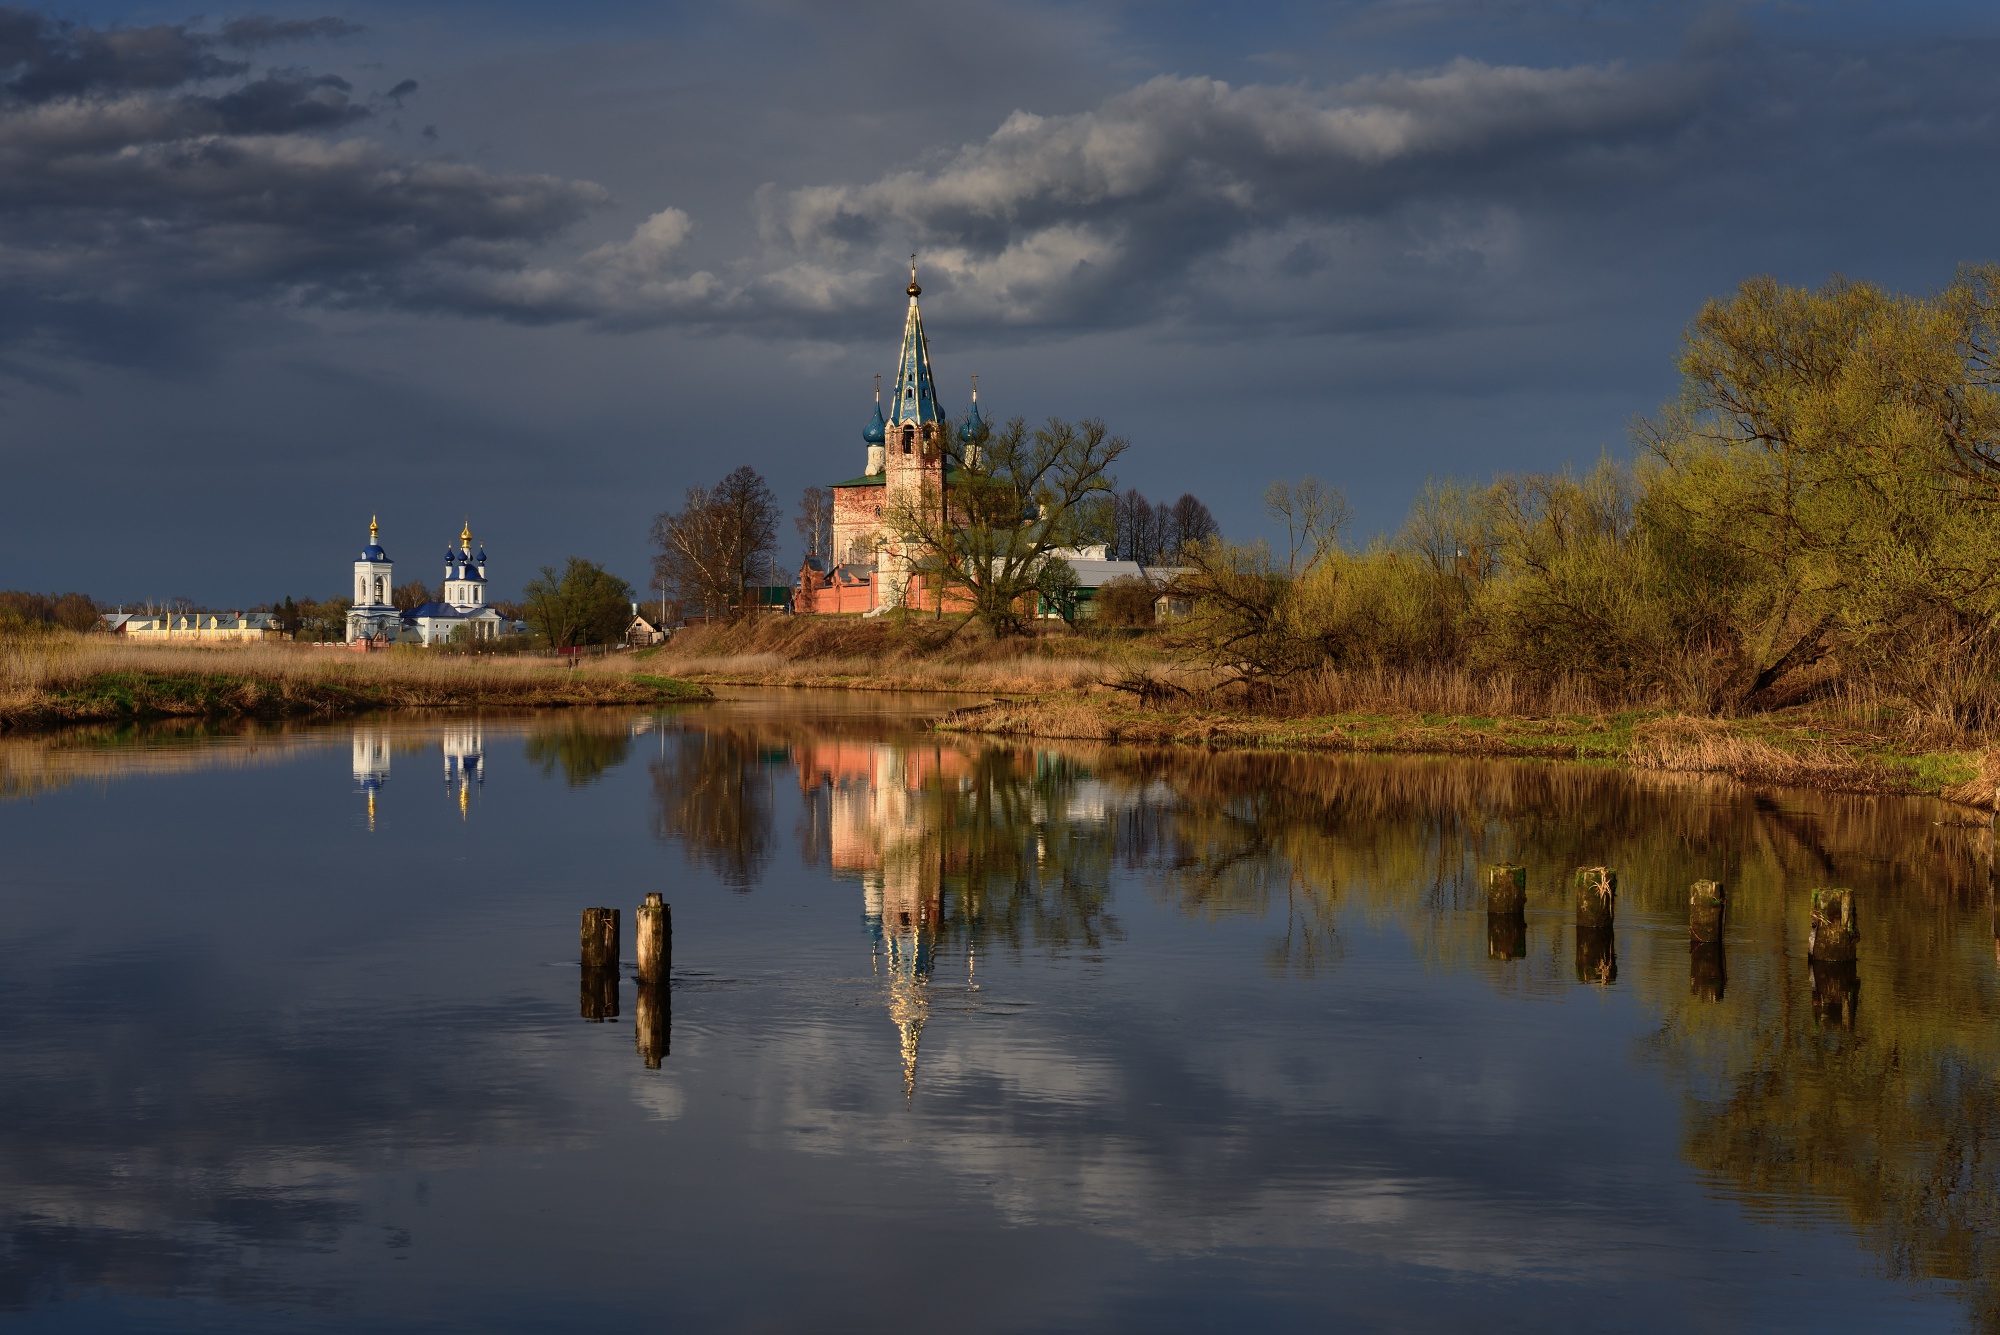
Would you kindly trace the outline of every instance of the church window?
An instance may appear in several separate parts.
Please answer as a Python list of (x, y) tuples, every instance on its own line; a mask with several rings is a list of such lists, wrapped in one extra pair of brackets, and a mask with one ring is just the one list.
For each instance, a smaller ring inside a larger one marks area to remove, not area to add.
[(902, 430), (901, 444), (903, 453), (908, 454), (912, 452), (915, 433), (914, 427), (906, 425)]

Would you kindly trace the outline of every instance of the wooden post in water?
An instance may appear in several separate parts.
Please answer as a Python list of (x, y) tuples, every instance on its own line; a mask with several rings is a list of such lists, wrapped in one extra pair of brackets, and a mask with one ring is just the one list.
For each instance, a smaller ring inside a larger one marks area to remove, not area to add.
[(637, 986), (635, 1046), (648, 1069), (658, 1069), (670, 1049), (670, 1034), (671, 908), (658, 893), (649, 893), (635, 915), (635, 948), (637, 960)]
[(1722, 883), (1704, 880), (1693, 883), (1690, 895), (1690, 994), (1701, 1000), (1721, 1001), (1726, 989), (1726, 968), (1722, 933), (1727, 897)]
[(1579, 868), (1575, 875), (1576, 917), (1575, 969), (1578, 982), (1609, 986), (1616, 981), (1617, 969), (1614, 932), (1617, 874), (1605, 866)]
[(1808, 963), (1812, 989), (1812, 1005), (1816, 1022), (1822, 1027), (1853, 1030), (1858, 1012), (1859, 981), (1857, 964), (1858, 922), (1851, 889), (1818, 888), (1812, 891), (1812, 908), (1808, 950)]
[(1526, 869), (1518, 864), (1504, 863), (1488, 867), (1486, 873), (1488, 941), (1489, 958), (1497, 960), (1514, 960), (1524, 958), (1526, 953)]
[(594, 1022), (616, 1019), (618, 1015), (619, 909), (594, 907), (583, 910), (580, 927), (580, 1014), (583, 1019)]
[(671, 963), (671, 906), (664, 903), (661, 894), (649, 893), (635, 914), (635, 945), (638, 979), (641, 983), (664, 982), (668, 976)]
[(585, 968), (610, 969), (614, 971), (618, 968), (620, 945), (620, 911), (614, 908), (595, 907), (583, 909), (580, 930), (581, 962)]
[(1726, 896), (1723, 884), (1710, 880), (1693, 882), (1690, 895), (1690, 935), (1692, 941), (1707, 943), (1721, 940), (1726, 906)]
[(1487, 898), (1487, 910), (1489, 914), (1519, 914), (1525, 911), (1527, 894), (1526, 885), (1527, 875), (1525, 867), (1511, 862), (1489, 866), (1486, 872)]
[(1586, 926), (1608, 930), (1614, 926), (1617, 879), (1617, 873), (1604, 866), (1577, 868), (1575, 879), (1576, 905), (1576, 920), (1580, 929)]
[(1812, 909), (1808, 953), (1809, 959), (1830, 963), (1853, 962), (1857, 955), (1858, 928), (1852, 890), (1818, 888), (1812, 891)]

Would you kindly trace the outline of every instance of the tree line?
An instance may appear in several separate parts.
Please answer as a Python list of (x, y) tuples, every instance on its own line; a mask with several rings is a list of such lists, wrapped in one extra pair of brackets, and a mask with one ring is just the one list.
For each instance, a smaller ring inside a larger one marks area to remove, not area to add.
[(1441, 480), (1426, 487), (1395, 537), (1357, 547), (1343, 541), (1347, 510), (1337, 490), (1312, 482), (1274, 487), (1266, 499), (1282, 543), (1234, 544), (1211, 538), (1189, 549), (1193, 571), (1182, 583), (1196, 608), (1180, 642), (1255, 694), (1281, 692), (1286, 682), (1321, 668), (1459, 669), (1583, 683), (1606, 701), (1653, 699), (1716, 712), (1762, 709), (1851, 689), (1890, 694), (1951, 729), (1995, 723), (2000, 691), (2000, 266), (1979, 266), (1933, 296), (1910, 297), (1839, 278), (1814, 291), (1759, 278), (1703, 308), (1684, 337), (1679, 396), (1633, 428), (1635, 456), (1581, 473), (1506, 475), (1485, 484)]

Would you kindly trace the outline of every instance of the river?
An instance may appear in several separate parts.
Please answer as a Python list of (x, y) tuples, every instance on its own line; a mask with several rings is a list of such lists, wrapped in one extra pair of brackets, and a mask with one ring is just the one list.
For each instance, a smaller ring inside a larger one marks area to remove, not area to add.
[[(1989, 828), (1936, 801), (1750, 792), (1723, 781), (1578, 766), (1001, 744), (927, 731), (944, 698), (745, 692), (715, 705), (472, 718), (396, 716), (335, 726), (113, 729), (0, 739), (0, 1323), (13, 1330), (854, 1331), (923, 1323), (965, 1330), (2000, 1331), (2000, 1001)], [(1808, 897), (1820, 885), (1853, 889), (1862, 938), (1851, 970), (1807, 960)], [(671, 984), (644, 998), (630, 976), (635, 907), (650, 892), (672, 905)], [(619, 907), (627, 966), (596, 991), (577, 965), (580, 912)], [(1570, 884), (1588, 864), (1619, 874), (1614, 934), (1580, 941)], [(1728, 888), (1720, 950), (1690, 950), (1689, 884), (1712, 877)], [(1507, 860), (1526, 867), (1528, 906), (1519, 926), (1487, 916), (1483, 869)]]

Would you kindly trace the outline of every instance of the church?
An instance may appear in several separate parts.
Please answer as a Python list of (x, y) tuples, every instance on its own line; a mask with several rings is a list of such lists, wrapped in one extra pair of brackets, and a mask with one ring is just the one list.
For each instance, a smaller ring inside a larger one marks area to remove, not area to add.
[[(874, 417), (862, 433), (867, 450), (864, 474), (830, 486), (834, 496), (830, 557), (806, 562), (800, 573), (795, 605), (797, 612), (873, 612), (922, 602), (921, 591), (912, 587), (910, 555), (885, 525), (885, 517), (899, 508), (942, 503), (961, 471), (950, 447), (952, 423), (938, 401), (929, 349), (918, 301), (921, 291), (913, 261), (907, 292), (908, 306), (896, 377), (886, 411), (878, 379)], [(973, 449), (983, 427), (975, 387), (968, 417), (956, 434), (962, 448)]]
[(442, 598), (405, 611), (394, 607), (393, 564), (380, 542), (380, 524), (371, 517), (368, 542), (354, 564), (354, 599), (347, 620), (347, 640), (349, 644), (411, 642), (429, 646), (451, 639), (490, 639), (512, 631), (513, 625), (486, 603), (487, 557), (482, 545), (475, 554), (468, 521), (455, 547), (447, 544)]

